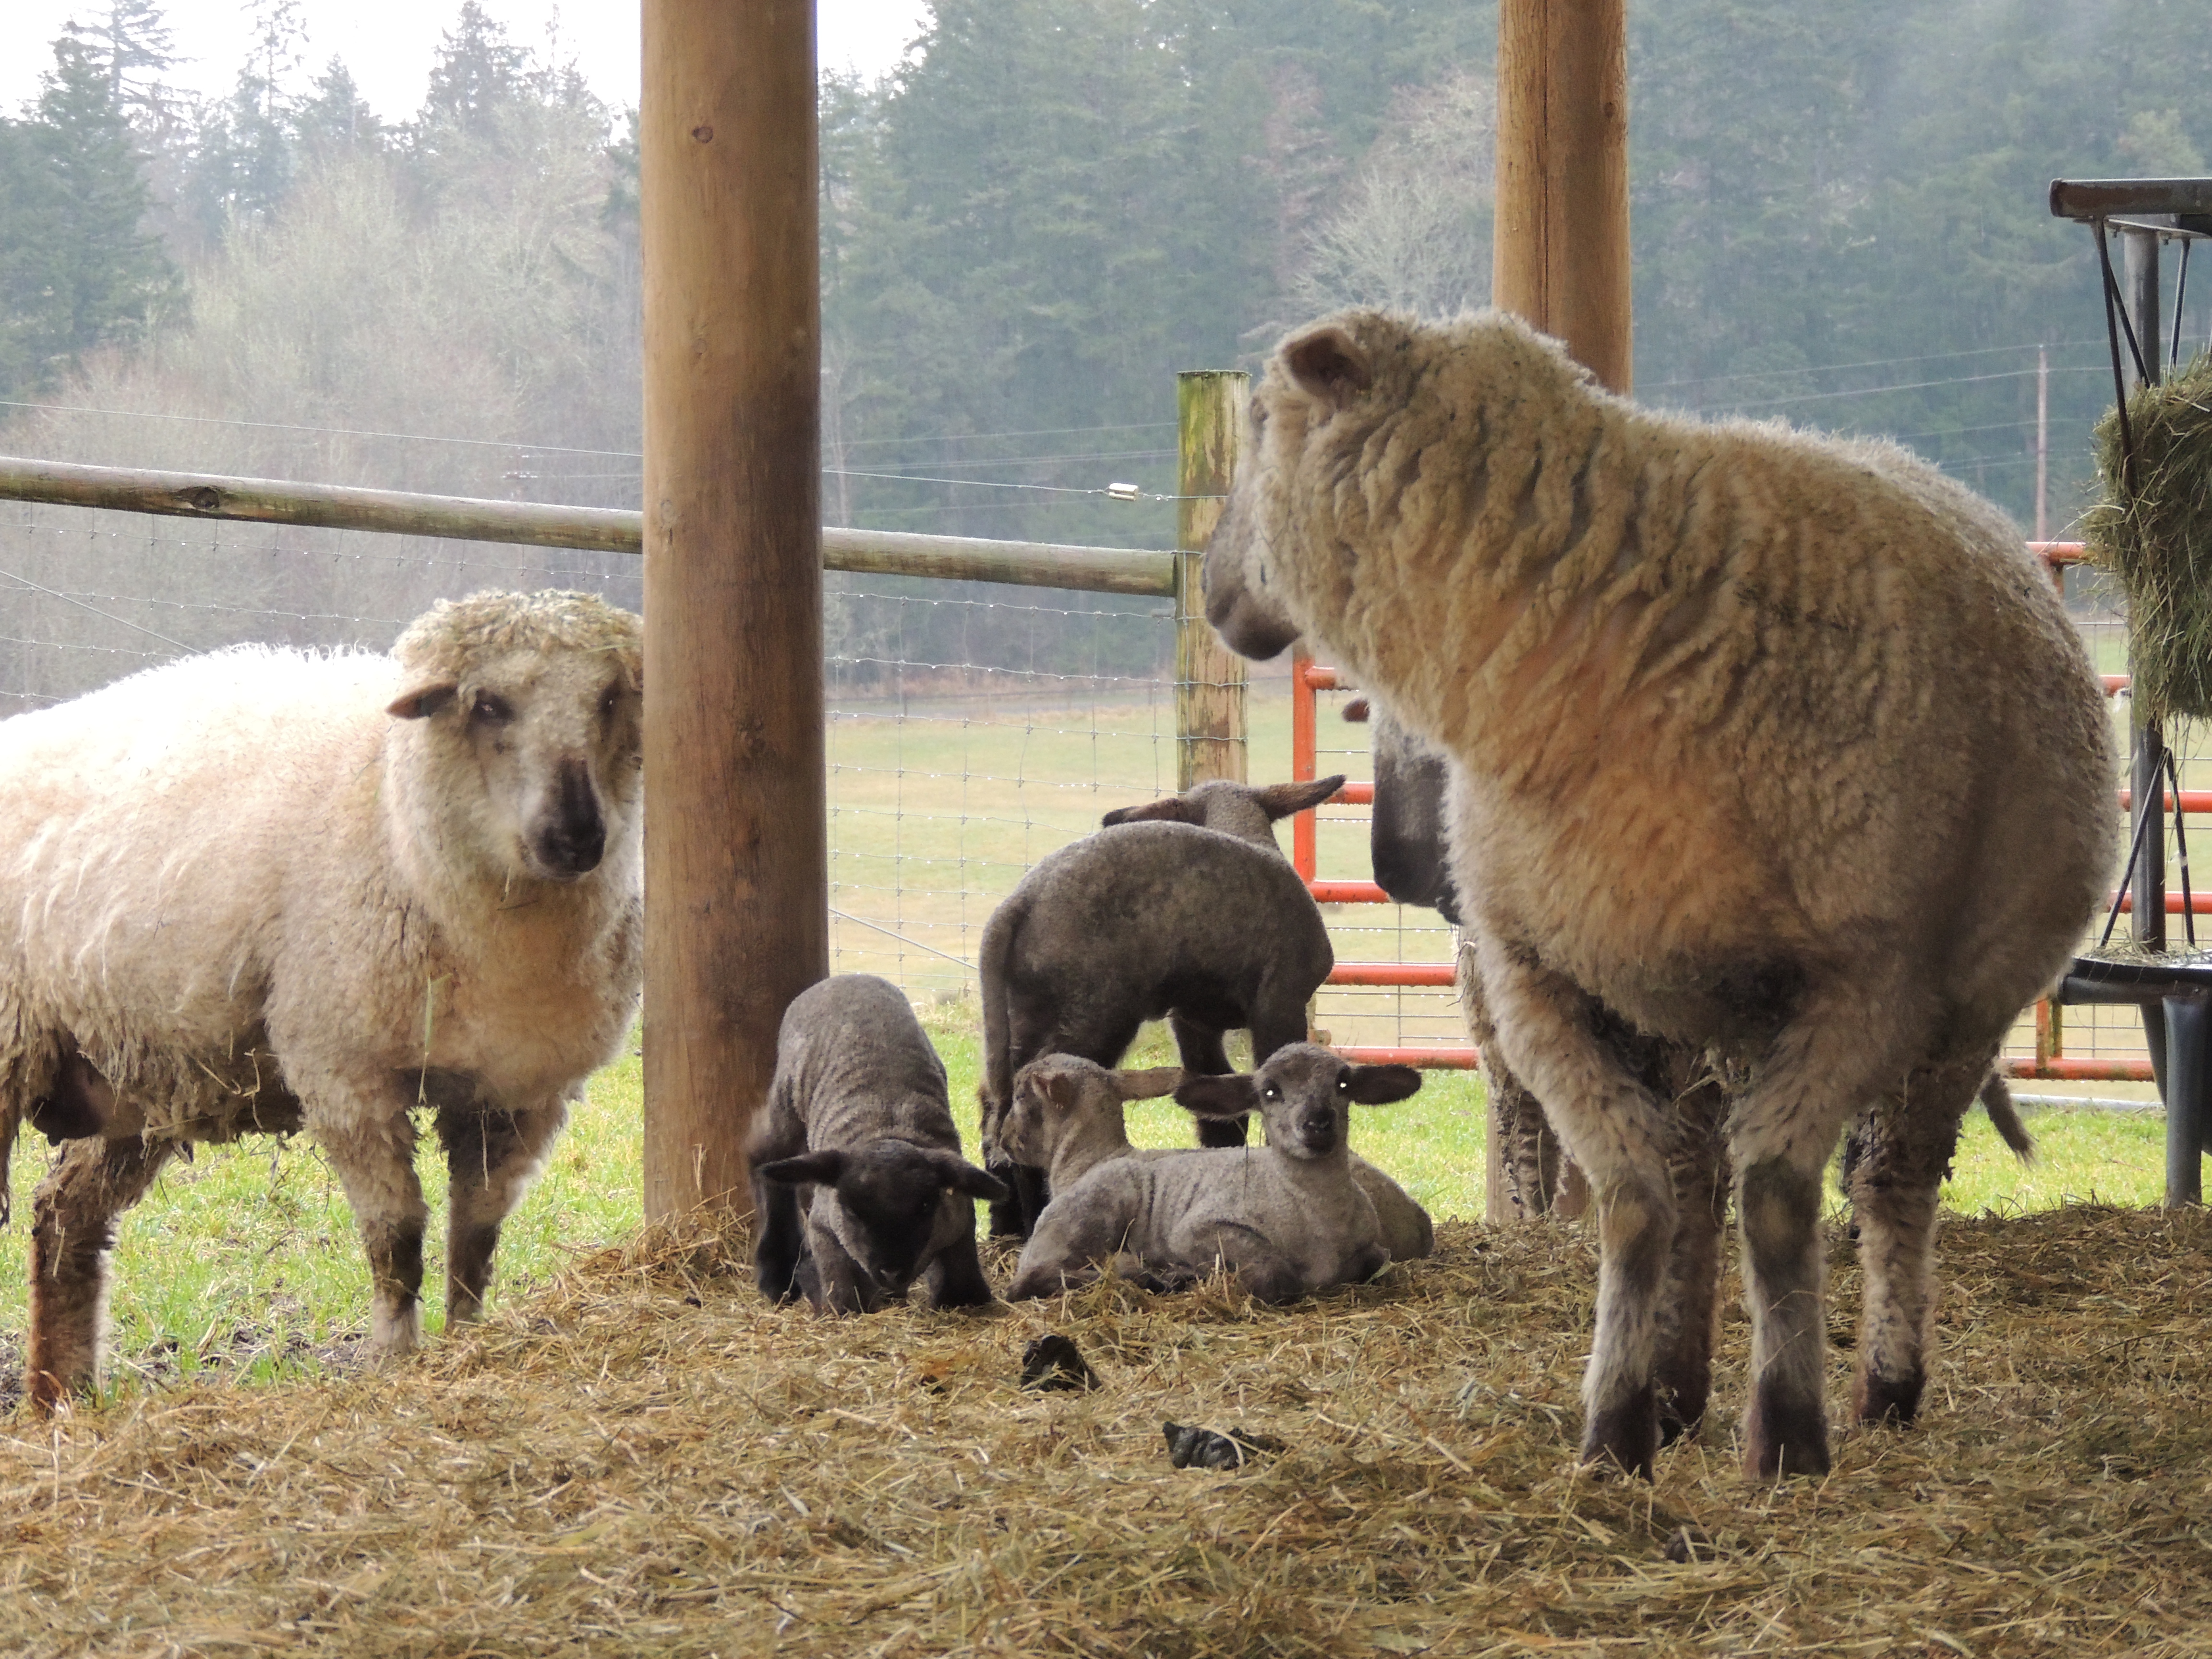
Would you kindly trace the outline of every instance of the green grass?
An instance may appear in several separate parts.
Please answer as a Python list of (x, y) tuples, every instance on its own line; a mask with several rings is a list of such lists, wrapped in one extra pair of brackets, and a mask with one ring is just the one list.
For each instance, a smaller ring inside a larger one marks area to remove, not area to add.
[[(210, 1369), (252, 1381), (319, 1365), (367, 1327), (367, 1274), (349, 1214), (328, 1166), (306, 1138), (198, 1149), (192, 1162), (173, 1162), (148, 1199), (124, 1218), (113, 1267), (111, 1392)], [(574, 1253), (623, 1238), (641, 1220), (640, 1062), (633, 1053), (597, 1075), (543, 1175), (504, 1231), (495, 1298), (510, 1298), (550, 1279)], [(1964, 1213), (2019, 1214), (2081, 1200), (2135, 1206), (2157, 1203), (2163, 1182), (2161, 1115), (2045, 1109), (2028, 1116), (2040, 1150), (2033, 1167), (2020, 1166), (1978, 1112), (1969, 1120), (1945, 1205)], [(1482, 1207), (1485, 1104), (1480, 1079), (1468, 1073), (1433, 1073), (1412, 1100), (1360, 1113), (1354, 1143), (1440, 1218), (1479, 1219)], [(21, 1340), (31, 1193), (43, 1165), (35, 1138), (19, 1146), (13, 1184), (16, 1223), (0, 1234), (0, 1330), (10, 1348)], [(974, 1148), (980, 1044), (971, 1004), (945, 1003), (925, 1019), (945, 1065), (964, 1145)], [(425, 1133), (416, 1164), (433, 1210), (431, 1261), (425, 1281), (426, 1328), (442, 1325), (444, 1176), (433, 1138)], [(1189, 1120), (1169, 1102), (1148, 1102), (1132, 1109), (1131, 1137), (1146, 1146), (1192, 1145)], [(1148, 1027), (1128, 1064), (1172, 1064), (1174, 1054), (1164, 1027)]]

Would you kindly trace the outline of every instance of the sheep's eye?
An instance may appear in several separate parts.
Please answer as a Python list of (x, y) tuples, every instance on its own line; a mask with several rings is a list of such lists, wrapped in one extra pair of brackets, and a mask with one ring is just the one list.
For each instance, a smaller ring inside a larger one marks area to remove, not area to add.
[(604, 718), (612, 718), (619, 702), (620, 685), (617, 684), (607, 687), (600, 700), (599, 711)]
[(1336, 1089), (1339, 1093), (1349, 1093), (1350, 1081), (1348, 1073), (1340, 1075), (1336, 1084)]
[(476, 695), (471, 706), (471, 719), (490, 725), (502, 725), (511, 722), (514, 717), (514, 708), (507, 700), (489, 690), (480, 690)]
[(1269, 1101), (1279, 1101), (1281, 1097), (1281, 1092), (1279, 1087), (1271, 1084), (1264, 1087), (1262, 1092), (1263, 1098)]

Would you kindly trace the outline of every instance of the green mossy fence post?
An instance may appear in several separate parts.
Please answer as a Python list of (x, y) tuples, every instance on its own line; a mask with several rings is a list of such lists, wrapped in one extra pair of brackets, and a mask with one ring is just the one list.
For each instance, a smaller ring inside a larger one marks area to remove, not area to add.
[(1237, 371), (1191, 371), (1177, 376), (1178, 431), (1177, 530), (1176, 564), (1177, 787), (1182, 791), (1208, 779), (1248, 780), (1247, 679), (1244, 661), (1224, 646), (1206, 621), (1201, 580), (1202, 550), (1220, 517), (1237, 467), (1249, 398), (1249, 376)]

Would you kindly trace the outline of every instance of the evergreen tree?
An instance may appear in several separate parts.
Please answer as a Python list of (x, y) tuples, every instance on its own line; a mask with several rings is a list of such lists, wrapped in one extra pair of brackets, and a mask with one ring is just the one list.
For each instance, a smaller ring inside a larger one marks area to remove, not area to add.
[(155, 240), (141, 229), (149, 203), (122, 105), (104, 64), (75, 35), (66, 34), (54, 43), (56, 67), (42, 77), (42, 93), (31, 119), (0, 125), (0, 377), (12, 395), (46, 386), (92, 349), (142, 334), (162, 302), (176, 292), (176, 275)]
[(309, 158), (324, 160), (374, 151), (382, 147), (384, 134), (382, 125), (360, 93), (357, 85), (342, 62), (334, 56), (291, 113), (293, 130), (301, 148)]

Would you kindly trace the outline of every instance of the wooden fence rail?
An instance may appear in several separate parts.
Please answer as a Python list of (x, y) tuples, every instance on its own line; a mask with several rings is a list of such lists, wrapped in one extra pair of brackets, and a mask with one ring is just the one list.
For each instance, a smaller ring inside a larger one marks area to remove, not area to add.
[[(368, 489), (91, 465), (0, 456), (0, 498), (204, 520), (225, 520), (637, 554), (642, 550), (643, 519), (638, 512), (422, 495)], [(822, 560), (828, 570), (991, 582), (1173, 599), (1177, 592), (1175, 553), (840, 528), (822, 531)]]

